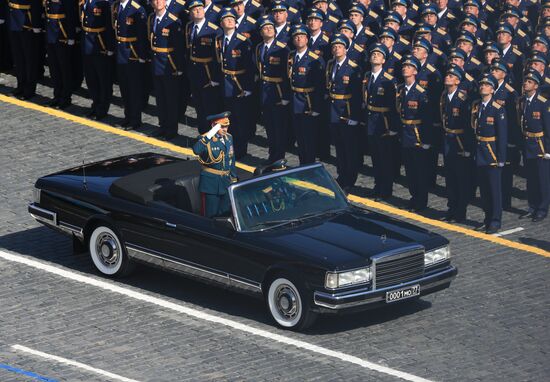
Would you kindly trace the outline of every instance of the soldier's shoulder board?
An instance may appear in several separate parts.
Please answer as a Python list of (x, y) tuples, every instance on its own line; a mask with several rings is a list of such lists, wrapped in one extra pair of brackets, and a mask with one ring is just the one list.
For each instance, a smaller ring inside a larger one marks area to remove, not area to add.
[(313, 52), (309, 51), (308, 50), (308, 55), (314, 59), (318, 59), (319, 57), (318, 55)]
[(415, 87), (416, 89), (416, 90), (420, 92), (420, 93), (424, 93), (426, 91), (423, 87), (418, 84), (417, 83)]
[(358, 51), (358, 52), (362, 52), (364, 51), (364, 47), (363, 49), (359, 44), (354, 43), (354, 49)]
[(349, 64), (352, 68), (356, 68), (358, 67), (357, 63), (356, 63), (352, 60), (348, 60)]
[(261, 5), (260, 3), (254, 0), (251, 1), (252, 6), (253, 4), (254, 6), (259, 8)]
[(384, 77), (385, 78), (391, 81), (392, 80), (395, 78), (390, 74), (386, 72), (385, 71), (383, 75)]
[(461, 100), (465, 100), (467, 96), (467, 93), (463, 90), (459, 90), (457, 94), (457, 95)]
[(545, 82), (550, 84), (550, 77), (546, 77), (545, 80)]
[(339, 21), (337, 18), (331, 15), (330, 14), (328, 18), (329, 20), (330, 21), (336, 23), (340, 22)]
[(288, 8), (288, 11), (294, 14), (298, 13), (298, 10), (295, 8), (291, 6), (291, 7)]
[(211, 22), (208, 22), (208, 26), (214, 30), (216, 30), (220, 28), (215, 24)]
[(522, 54), (523, 53), (519, 50), (515, 48), (512, 48), (513, 53), (517, 55), (517, 56), (521, 56)]
[(488, 26), (486, 24), (482, 22), (481, 24), (481, 28), (484, 30), (487, 30), (488, 28)]
[(216, 5), (213, 5), (212, 9), (217, 13), (221, 12), (221, 8)]
[(440, 34), (442, 35), (446, 35), (447, 33), (447, 31), (440, 27), (438, 27), (436, 31)]
[(137, 1), (132, 0), (131, 4), (135, 9), (139, 9), (140, 7), (139, 3), (135, 2)]
[(377, 18), (380, 16), (377, 13), (371, 10), (369, 10), (369, 16), (374, 17), (372, 18)]
[(526, 34), (523, 30), (519, 29), (518, 30), (517, 32), (520, 37), (525, 37), (526, 35)]
[(176, 3), (181, 4), (179, 5), (185, 6), (185, 1), (183, 0), (176, 0)]
[(474, 81), (474, 79), (469, 73), (465, 73), (465, 78), (469, 81)]
[(362, 30), (364, 34), (370, 37), (375, 36), (375, 34), (373, 32), (366, 28), (362, 28), (364, 29)]
[(434, 47), (432, 48), (434, 53), (439, 56), (440, 56), (444, 53), (442, 51), (437, 48)]
[(496, 10), (493, 7), (486, 3), (485, 8), (486, 10), (490, 12), (494, 12)]
[(506, 82), (505, 87), (509, 92), (513, 92), (516, 90), (508, 83), (507, 84)]
[(434, 72), (437, 70), (430, 64), (427, 64), (426, 67), (429, 71), (433, 73)]
[(542, 102), (547, 102), (547, 99), (541, 95), (539, 94), (537, 97), (537, 99), (541, 101)]
[(492, 102), (492, 106), (496, 108), (497, 109), (501, 109), (501, 106), (498, 102), (494, 101)]
[(337, 7), (334, 5), (335, 4), (331, 2), (329, 5), (329, 9), (331, 9), (333, 11), (337, 10)]
[(278, 40), (275, 41), (275, 42), (277, 46), (281, 48), (284, 48), (288, 45)]
[(327, 44), (330, 40), (330, 39), (327, 35), (323, 33), (321, 37), (323, 41), (327, 42)]
[(407, 24), (411, 26), (415, 26), (416, 24), (415, 22), (410, 19), (408, 19), (407, 22)]
[(174, 21), (177, 21), (178, 19), (178, 17), (171, 13), (168, 13), (168, 17)]
[(239, 40), (244, 41), (248, 40), (247, 39), (246, 36), (242, 35), (241, 33), (237, 33), (236, 36)]
[(246, 19), (249, 23), (254, 24), (256, 24), (257, 21), (253, 18), (251, 16), (247, 16)]
[(402, 36), (400, 36), (400, 42), (404, 43), (405, 45), (409, 45), (410, 43), (409, 41)]
[(394, 51), (393, 54), (398, 60), (401, 60), (402, 58), (402, 56), (398, 53)]
[(471, 60), (471, 62), (475, 64), (476, 65), (481, 65), (481, 63), (476, 57), (472, 57)]
[(456, 17), (453, 13), (449, 12), (448, 11), (447, 16), (450, 20), (451, 18), (451, 20), (456, 18)]

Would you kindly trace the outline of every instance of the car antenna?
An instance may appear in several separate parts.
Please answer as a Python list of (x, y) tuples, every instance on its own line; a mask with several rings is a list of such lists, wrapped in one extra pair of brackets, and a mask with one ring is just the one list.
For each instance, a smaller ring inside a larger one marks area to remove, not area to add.
[(85, 169), (85, 164), (84, 160), (82, 161), (83, 165), (82, 167), (83, 171), (83, 184), (84, 190), (88, 191), (87, 190), (87, 183)]

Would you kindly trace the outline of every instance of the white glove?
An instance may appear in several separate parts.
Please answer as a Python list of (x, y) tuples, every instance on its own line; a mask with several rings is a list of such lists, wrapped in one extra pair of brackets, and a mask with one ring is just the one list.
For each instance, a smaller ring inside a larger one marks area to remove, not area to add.
[(112, 51), (107, 51), (107, 56), (113, 56), (114, 52)]
[(178, 76), (183, 75), (183, 72), (181, 71), (177, 71), (176, 74)]
[(469, 152), (464, 152), (463, 155), (464, 153), (464, 157), (470, 157), (471, 155), (471, 153)]
[(358, 121), (353, 120), (349, 119), (348, 118), (347, 125), (351, 126), (355, 126), (358, 125)]
[(5, 22), (5, 20), (4, 19), (0, 19), (0, 25), (4, 24)]
[(281, 100), (281, 104), (284, 106), (288, 105), (289, 104), (289, 100)]
[(75, 44), (75, 40), (73, 39), (68, 39), (67, 41), (67, 45), (71, 46)]
[(422, 144), (421, 148), (426, 150), (430, 148), (432, 146), (429, 144)]
[(505, 163), (501, 162), (499, 162), (498, 165), (498, 167), (504, 167)]
[(41, 29), (39, 28), (32, 28), (33, 33), (36, 33), (37, 34), (41, 32)]
[(313, 111), (311, 112), (311, 116), (316, 117), (320, 115), (320, 113)]
[(138, 59), (138, 62), (140, 63), (144, 63), (147, 62), (143, 59)]
[(389, 130), (388, 134), (391, 136), (393, 136), (397, 135), (397, 132), (390, 130)]
[(221, 129), (221, 125), (220, 124), (216, 124), (206, 133), (206, 137), (209, 139), (210, 139)]
[(243, 96), (246, 97), (252, 95), (252, 92), (250, 91), (246, 91), (245, 89), (244, 94)]
[(219, 83), (218, 82), (210, 81), (210, 86), (214, 87), (219, 86)]
[(543, 158), (549, 160), (550, 158), (550, 153), (545, 153)]

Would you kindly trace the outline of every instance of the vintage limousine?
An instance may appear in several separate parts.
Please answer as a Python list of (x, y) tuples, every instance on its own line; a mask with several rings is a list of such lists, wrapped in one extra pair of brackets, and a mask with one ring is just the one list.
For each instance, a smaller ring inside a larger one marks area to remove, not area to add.
[(321, 163), (274, 171), (264, 171), (256, 176), (240, 171), (238, 181), (230, 186), (231, 213), (209, 219), (202, 215), (202, 199), (198, 187), (200, 168), (199, 162), (153, 153), (142, 153), (84, 165), (39, 178), (35, 183), (34, 200), (27, 209), (34, 218), (47, 226), (72, 236), (75, 246), (88, 250), (94, 265), (102, 275), (114, 277), (128, 274), (136, 262), (153, 265), (204, 281), (263, 298), (274, 321), (283, 328), (301, 330), (311, 325), (319, 313), (330, 313), (356, 311), (426, 295), (449, 287), (458, 270), (451, 264), (449, 242), (444, 237), (421, 228), (350, 204), (342, 191)]

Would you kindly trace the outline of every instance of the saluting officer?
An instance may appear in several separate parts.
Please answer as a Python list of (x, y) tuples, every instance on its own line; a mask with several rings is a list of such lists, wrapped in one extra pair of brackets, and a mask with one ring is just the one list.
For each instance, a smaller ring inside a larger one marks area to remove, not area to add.
[(287, 44), (276, 39), (276, 33), (274, 21), (270, 15), (265, 15), (260, 18), (259, 27), (263, 42), (256, 46), (255, 61), (258, 70), (260, 85), (261, 108), (264, 126), (267, 134), (269, 156), (265, 163), (271, 163), (284, 158), (288, 142), (288, 105), (291, 98), (288, 77), (288, 67), (289, 49)]
[(154, 12), (149, 16), (148, 25), (152, 55), (152, 68), (160, 130), (154, 135), (169, 139), (177, 137), (179, 113), (178, 108), (181, 91), (181, 77), (184, 65), (183, 35), (181, 22), (176, 15), (171, 14), (166, 9), (166, 0), (152, 0)]
[(380, 43), (376, 43), (371, 47), (369, 58), (371, 70), (365, 73), (363, 83), (363, 97), (364, 119), (367, 129), (369, 152), (372, 158), (375, 184), (373, 194), (375, 200), (386, 200), (392, 196), (393, 189), (395, 153), (398, 149), (397, 142), (398, 124), (396, 118), (396, 79), (383, 68), (389, 53), (387, 47)]
[(117, 63), (117, 76), (124, 107), (124, 120), (119, 124), (126, 130), (138, 128), (141, 124), (141, 115), (145, 88), (144, 90), (145, 65), (148, 54), (147, 20), (144, 8), (135, 0), (119, 0), (113, 4), (113, 15), (117, 47), (116, 59)]
[(421, 63), (412, 54), (404, 57), (402, 64), (402, 74), (404, 82), (397, 87), (397, 111), (401, 120), (400, 138), (402, 151), (402, 159), (405, 166), (406, 177), (411, 197), (408, 207), (410, 211), (422, 211), (427, 207), (428, 199), (429, 174), (427, 170), (429, 161), (429, 151), (432, 146), (433, 134), (433, 113), (429, 108), (427, 91), (417, 83), (416, 77), (421, 68)]
[(541, 221), (547, 216), (550, 199), (550, 101), (539, 94), (539, 88), (542, 81), (541, 75), (536, 70), (530, 70), (524, 75), (523, 87), (524, 95), (519, 99), (518, 107), (524, 139), (524, 155), (527, 178), (527, 194), (529, 209), (521, 218), (530, 218), (535, 222)]
[(85, 78), (92, 100), (91, 110), (86, 116), (96, 120), (100, 120), (106, 117), (108, 111), (111, 103), (113, 79), (111, 74), (114, 61), (115, 39), (112, 23), (111, 5), (109, 0), (90, 0), (83, 2), (81, 10), (81, 17), (83, 33), (82, 38), (82, 42), (84, 73)]
[(502, 208), (502, 169), (506, 161), (507, 131), (507, 122), (505, 109), (493, 100), (493, 95), (498, 86), (497, 80), (491, 75), (484, 75), (479, 83), (479, 94), (482, 99), (472, 102), (471, 120), (477, 141), (475, 156), (477, 171), (477, 177), (480, 189), (482, 207), (485, 214), (484, 224), (476, 230), (485, 230), (487, 234), (497, 233), (501, 226)]
[(209, 217), (222, 215), (230, 211), (230, 204), (228, 192), (228, 188), (231, 183), (237, 180), (233, 147), (233, 137), (228, 133), (230, 112), (224, 112), (219, 114), (208, 116), (207, 120), (211, 122), (211, 127), (209, 131), (198, 137), (198, 140), (193, 147), (193, 152), (198, 155), (198, 159), (202, 166), (199, 183), (199, 190), (203, 195), (203, 200), (204, 216)]
[(513, 173), (519, 171), (520, 157), (520, 149), (522, 138), (516, 106), (518, 96), (516, 92), (509, 82), (508, 75), (509, 74), (507, 65), (499, 59), (494, 59), (490, 69), (492, 76), (498, 81), (498, 86), (494, 93), (493, 98), (498, 104), (504, 108), (507, 116), (508, 137), (506, 158), (507, 160), (502, 171), (502, 201), (503, 209), (507, 210), (511, 210), (511, 204), (513, 180)]
[(466, 212), (471, 193), (471, 183), (472, 153), (475, 146), (473, 130), (468, 127), (470, 115), (468, 95), (466, 91), (460, 89), (460, 84), (466, 74), (459, 66), (451, 64), (447, 70), (444, 80), (445, 87), (440, 100), (440, 110), (442, 125), (444, 135), (443, 146), (445, 173), (445, 183), (448, 199), (448, 210), (444, 220), (451, 222), (462, 222), (466, 217)]
[(39, 59), (40, 35), (42, 24), (42, 6), (40, 1), (32, 0), (10, 0), (8, 3), (9, 8), (8, 23), (9, 37), (15, 69), (17, 81), (17, 86), (12, 95), (25, 100), (35, 96), (39, 69)]
[(53, 1), (55, 0), (45, 0), (46, 29), (46, 47), (51, 78), (53, 83), (54, 97), (47, 105), (60, 109), (64, 109), (71, 104), (71, 97), (73, 90), (73, 68), (71, 64), (71, 59), (75, 46), (76, 32), (76, 28), (78, 24), (78, 16), (76, 8), (71, 0)]
[(186, 26), (187, 68), (187, 73), (191, 86), (191, 90), (197, 113), (199, 133), (204, 133), (208, 128), (206, 121), (206, 116), (218, 113), (221, 107), (220, 104), (221, 98), (220, 90), (221, 72), (216, 54), (216, 48), (215, 44), (216, 38), (221, 32), (219, 27), (205, 18), (204, 4), (202, 0), (191, 0), (188, 4), (188, 8), (191, 20)]
[(254, 68), (251, 42), (243, 35), (236, 31), (236, 13), (231, 7), (225, 7), (220, 14), (220, 23), (224, 33), (216, 37), (216, 47), (223, 75), (222, 88), (224, 107), (229, 110), (233, 116), (232, 132), (235, 139), (235, 155), (238, 160), (247, 154), (247, 145), (251, 128), (250, 123), (256, 123), (250, 117), (252, 103), (250, 99), (254, 85)]
[(292, 113), (292, 124), (298, 145), (298, 154), (301, 165), (315, 162), (319, 136), (323, 132), (320, 128), (320, 115), (324, 102), (323, 98), (324, 90), (323, 86), (325, 65), (324, 60), (318, 55), (308, 49), (309, 32), (303, 24), (296, 24), (291, 31), (293, 44), (296, 49), (290, 53), (289, 75), (292, 93), (291, 103)]
[(348, 193), (355, 184), (362, 159), (359, 124), (361, 103), (361, 71), (359, 66), (345, 55), (349, 46), (349, 41), (347, 37), (341, 34), (334, 34), (331, 41), (333, 59), (328, 62), (326, 72), (326, 85), (330, 99), (330, 125), (331, 133), (336, 149), (336, 157), (338, 177), (337, 181), (344, 191)]

